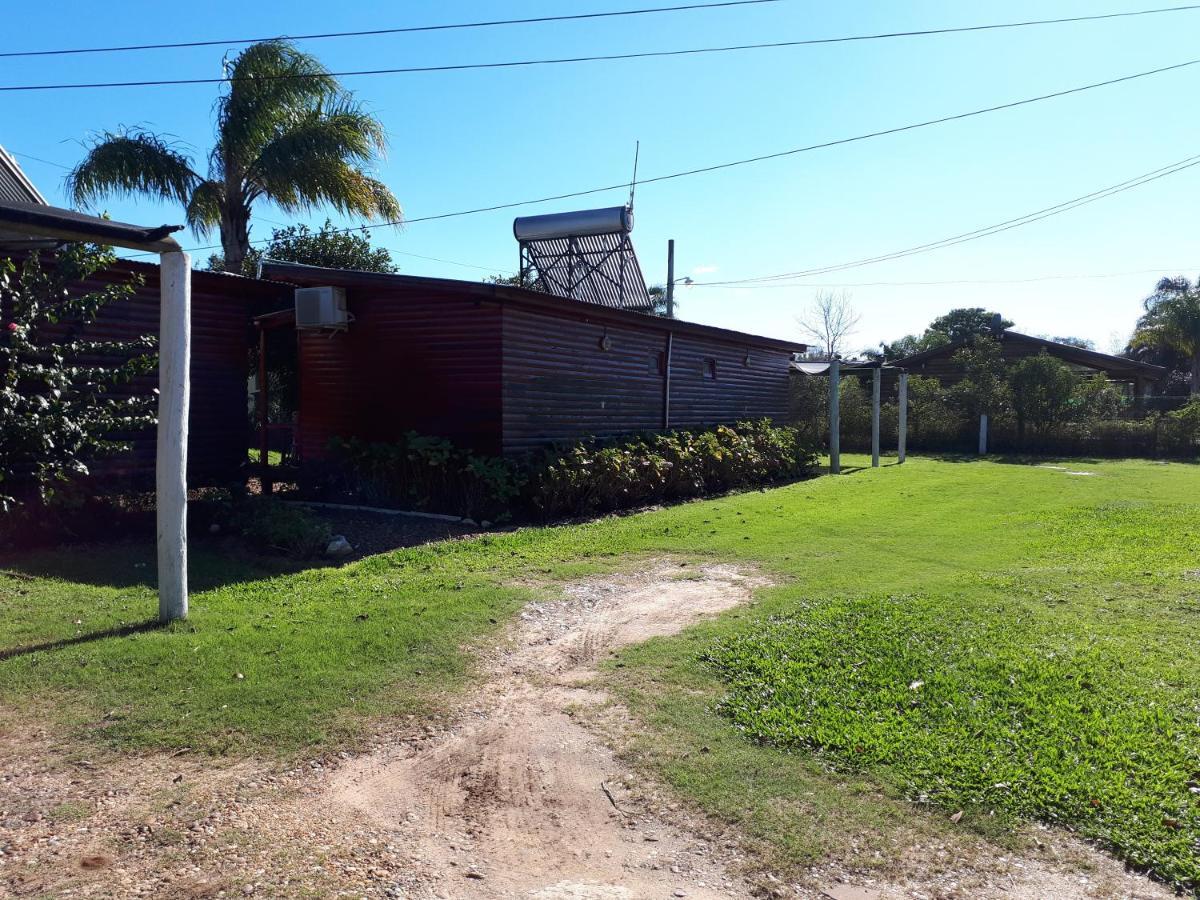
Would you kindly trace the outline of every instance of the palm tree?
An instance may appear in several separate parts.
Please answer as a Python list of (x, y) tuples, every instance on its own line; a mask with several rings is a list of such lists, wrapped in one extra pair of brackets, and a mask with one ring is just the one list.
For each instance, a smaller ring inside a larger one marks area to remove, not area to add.
[(1186, 277), (1162, 278), (1154, 292), (1144, 302), (1146, 312), (1139, 321), (1132, 342), (1133, 347), (1159, 347), (1172, 349), (1190, 360), (1190, 391), (1192, 395), (1200, 395), (1200, 284), (1192, 284)]
[(187, 223), (199, 237), (219, 228), (226, 272), (239, 272), (250, 248), (249, 223), (254, 202), (267, 199), (288, 213), (299, 213), (327, 204), (344, 213), (395, 221), (401, 217), (400, 203), (386, 186), (362, 171), (386, 152), (386, 136), (381, 122), (355, 102), (318, 60), (280, 39), (250, 45), (227, 66), (229, 84), (217, 103), (216, 144), (208, 156), (207, 178), (197, 173), (190, 158), (161, 137), (138, 128), (100, 134), (83, 161), (68, 175), (68, 188), (77, 206), (86, 207), (103, 196), (145, 194), (178, 202), (185, 207)]

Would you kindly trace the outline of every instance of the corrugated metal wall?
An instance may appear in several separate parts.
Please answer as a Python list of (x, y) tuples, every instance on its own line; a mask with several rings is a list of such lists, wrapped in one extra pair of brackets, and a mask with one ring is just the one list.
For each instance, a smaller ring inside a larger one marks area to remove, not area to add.
[(771, 418), (785, 419), (788, 410), (790, 353), (784, 351), (759, 348), (689, 335), (677, 335), (674, 340), (671, 386), (671, 422), (673, 427), (700, 427), (744, 419)]
[[(554, 442), (575, 440), (586, 435), (603, 437), (661, 428), (662, 421), (663, 387), (662, 367), (667, 336), (648, 319), (645, 327), (608, 324), (536, 310), (509, 307), (504, 310), (503, 423), (505, 453), (516, 453)], [(608, 350), (601, 347), (607, 338)]]
[(349, 287), (346, 303), (355, 320), (344, 333), (300, 332), (300, 414), (298, 446), (303, 460), (320, 459), (333, 436), (356, 436), (369, 441), (394, 441), (410, 430), (446, 438), (488, 454), (500, 452), (500, 314), (498, 304), (453, 292), (422, 288)]
[[(647, 317), (644, 323), (615, 325), (564, 310), (562, 314), (510, 306), (504, 310), (504, 452), (516, 453), (552, 443), (662, 429), (667, 322)], [(735, 342), (676, 329), (671, 352), (670, 427), (698, 427), (749, 418), (784, 418), (788, 412), (789, 351), (765, 348), (750, 341)]]

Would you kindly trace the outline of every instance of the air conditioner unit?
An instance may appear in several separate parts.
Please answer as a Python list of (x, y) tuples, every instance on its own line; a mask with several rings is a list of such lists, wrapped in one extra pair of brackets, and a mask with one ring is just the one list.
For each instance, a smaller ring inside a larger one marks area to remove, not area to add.
[(298, 330), (313, 329), (345, 329), (350, 319), (347, 310), (345, 289), (340, 287), (321, 286), (295, 289), (295, 326)]

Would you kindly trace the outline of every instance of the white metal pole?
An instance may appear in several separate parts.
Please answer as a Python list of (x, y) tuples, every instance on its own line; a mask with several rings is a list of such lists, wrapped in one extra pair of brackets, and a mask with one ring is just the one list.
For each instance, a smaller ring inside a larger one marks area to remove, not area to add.
[(872, 467), (880, 467), (880, 418), (881, 396), (881, 367), (876, 367), (873, 372), (872, 391)]
[(834, 358), (830, 363), (828, 372), (829, 380), (829, 418), (830, 436), (829, 440), (830, 460), (830, 474), (840, 474), (840, 362)]
[(988, 414), (981, 414), (980, 418), (979, 439), (979, 455), (986, 455), (988, 443)]
[(166, 622), (186, 618), (188, 611), (186, 514), (187, 494), (186, 475), (190, 379), (190, 257), (184, 251), (160, 254), (159, 395), (156, 466), (157, 558), (160, 620)]
[(907, 424), (908, 402), (907, 398), (908, 388), (908, 374), (904, 372), (899, 374), (898, 391), (898, 463), (903, 464), (906, 458), (907, 440)]

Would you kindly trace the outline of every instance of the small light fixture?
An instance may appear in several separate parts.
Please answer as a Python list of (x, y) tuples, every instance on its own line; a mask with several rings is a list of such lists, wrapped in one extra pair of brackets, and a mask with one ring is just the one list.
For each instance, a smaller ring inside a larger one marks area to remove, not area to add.
[(612, 346), (612, 342), (606, 331), (599, 341), (599, 348), (604, 351), (610, 350)]

